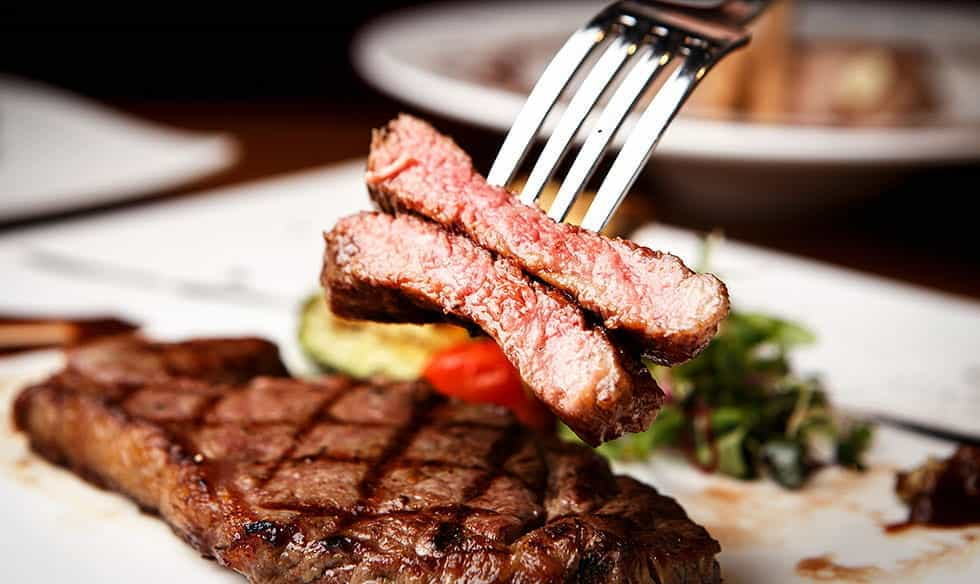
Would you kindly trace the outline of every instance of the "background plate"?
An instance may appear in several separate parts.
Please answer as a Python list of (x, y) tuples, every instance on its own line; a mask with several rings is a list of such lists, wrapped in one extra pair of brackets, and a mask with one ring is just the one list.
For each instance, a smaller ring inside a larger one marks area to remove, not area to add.
[(237, 156), (233, 140), (227, 136), (192, 133), (149, 123), (107, 108), (84, 98), (44, 85), (0, 74), (0, 222), (130, 199), (160, 191), (218, 171), (232, 164)]
[[(658, 146), (657, 156), (732, 160), (761, 160), (786, 162), (885, 163), (968, 160), (980, 157), (980, 105), (974, 97), (980, 86), (980, 66), (963, 51), (963, 44), (979, 44), (980, 9), (975, 6), (940, 7), (924, 2), (891, 2), (833, 3), (814, 1), (799, 3), (801, 34), (810, 37), (861, 38), (915, 41), (932, 48), (939, 60), (935, 76), (944, 104), (933, 122), (911, 127), (863, 128), (784, 124), (763, 124), (682, 116), (675, 121)], [(475, 81), (471, 68), (516, 43), (565, 38), (589, 19), (603, 3), (582, 0), (569, 2), (518, 2), (446, 4), (401, 12), (378, 20), (363, 30), (353, 45), (353, 61), (362, 75), (377, 87), (416, 106), (448, 116), (503, 131), (509, 129), (527, 95)], [(530, 60), (521, 76), (535, 80), (548, 60)]]

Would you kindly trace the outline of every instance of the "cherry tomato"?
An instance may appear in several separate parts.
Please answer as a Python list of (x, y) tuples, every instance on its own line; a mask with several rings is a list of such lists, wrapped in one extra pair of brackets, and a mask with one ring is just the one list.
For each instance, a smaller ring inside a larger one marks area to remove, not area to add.
[(527, 394), (517, 371), (494, 341), (486, 339), (463, 343), (435, 353), (421, 375), (440, 393), (466, 401), (497, 404), (509, 408), (522, 423), (537, 429), (553, 429), (554, 423), (551, 413), (535, 398)]

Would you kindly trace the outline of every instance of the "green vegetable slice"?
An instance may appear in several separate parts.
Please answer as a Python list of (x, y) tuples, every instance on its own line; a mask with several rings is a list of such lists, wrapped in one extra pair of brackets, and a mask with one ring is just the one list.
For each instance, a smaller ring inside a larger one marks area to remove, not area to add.
[(417, 379), (434, 352), (469, 340), (469, 333), (463, 328), (444, 324), (422, 325), (400, 324), (386, 324), (342, 319), (332, 314), (328, 309), (322, 294), (316, 294), (304, 303), (300, 317), (299, 340), (305, 352), (325, 371), (337, 371), (359, 378), (381, 375), (397, 380)]

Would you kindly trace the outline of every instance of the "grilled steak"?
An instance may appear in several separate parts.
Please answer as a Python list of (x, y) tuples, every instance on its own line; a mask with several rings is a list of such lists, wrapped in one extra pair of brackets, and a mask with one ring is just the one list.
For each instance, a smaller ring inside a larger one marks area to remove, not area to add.
[(341, 317), (404, 321), (425, 321), (443, 313), (475, 325), (491, 336), (501, 347), (534, 393), (587, 442), (597, 444), (628, 432), (645, 430), (654, 417), (664, 396), (644, 366), (614, 345), (601, 327), (588, 324), (580, 307), (542, 283), (532, 282), (508, 259), (497, 259), (464, 236), (451, 234), (437, 225), (407, 215), (395, 217), (377, 213), (364, 213), (342, 219), (328, 235), (322, 281), (332, 310)]
[(258, 583), (409, 582), (718, 582), (717, 543), (672, 500), (631, 479), (612, 475), (604, 461), (586, 448), (525, 431), (502, 407), (447, 401), (419, 383), (358, 383), (339, 376), (307, 381), (262, 376), (240, 385), (247, 376), (282, 372), (274, 347), (258, 341), (206, 340), (164, 345), (132, 340), (74, 349), (64, 371), (20, 394), (15, 405), (15, 421), (37, 452), (135, 500), (141, 507), (158, 512), (191, 546)]
[(692, 273), (677, 257), (652, 250), (618, 238), (613, 239), (566, 224), (556, 223), (535, 207), (525, 205), (506, 190), (490, 186), (474, 169), (470, 158), (453, 141), (418, 119), (403, 115), (375, 133), (368, 162), (367, 183), (375, 201), (383, 210), (412, 212), (464, 233), (496, 254), (515, 260), (522, 269), (573, 296), (583, 307), (601, 316), (607, 328), (624, 330), (652, 360), (665, 364), (677, 363), (695, 356), (713, 336), (729, 308), (726, 288), (715, 276)]

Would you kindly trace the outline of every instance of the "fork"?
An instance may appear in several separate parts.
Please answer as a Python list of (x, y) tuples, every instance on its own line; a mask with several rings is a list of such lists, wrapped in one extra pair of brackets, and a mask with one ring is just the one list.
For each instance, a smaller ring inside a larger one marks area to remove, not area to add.
[(636, 179), (670, 122), (704, 75), (726, 54), (746, 44), (751, 36), (744, 26), (764, 9), (768, 0), (691, 0), (651, 1), (621, 0), (607, 7), (567, 40), (540, 77), (506, 137), (487, 178), (490, 184), (505, 187), (511, 182), (556, 102), (589, 56), (605, 43), (605, 48), (565, 108), (525, 182), (519, 199), (532, 206), (570, 149), (571, 143), (602, 95), (612, 86), (619, 73), (629, 67), (588, 133), (547, 212), (556, 222), (562, 220), (593, 174), (619, 128), (657, 76), (675, 59), (681, 60), (661, 89), (657, 92), (625, 140), (586, 213), (580, 226), (598, 232), (605, 226)]

